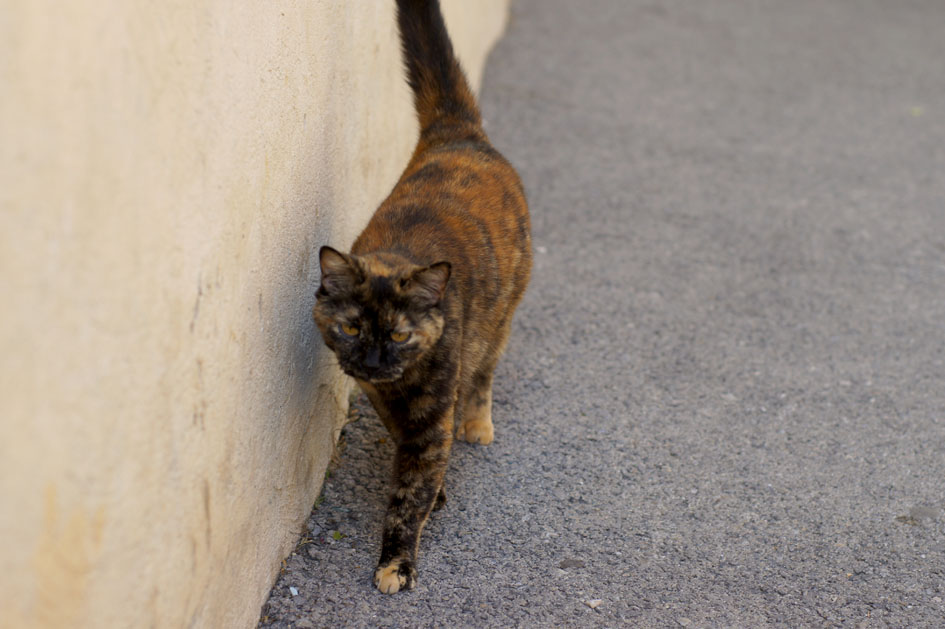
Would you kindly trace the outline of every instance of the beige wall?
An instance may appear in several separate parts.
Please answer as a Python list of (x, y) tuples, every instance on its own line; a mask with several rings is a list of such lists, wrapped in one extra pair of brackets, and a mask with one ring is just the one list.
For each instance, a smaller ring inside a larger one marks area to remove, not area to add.
[[(391, 0), (280, 1), (170, 0), (166, 2), (3, 0), (0, 17), (0, 262), (0, 531), (0, 627), (252, 627), (282, 558), (292, 547), (321, 484), (332, 441), (346, 406), (346, 385), (315, 333), (310, 315), (318, 274), (316, 249), (327, 242), (346, 248), (394, 182), (413, 145), (415, 125), (397, 47)], [(477, 84), (484, 56), (504, 25), (507, 0), (450, 0), (444, 6), (457, 48)]]

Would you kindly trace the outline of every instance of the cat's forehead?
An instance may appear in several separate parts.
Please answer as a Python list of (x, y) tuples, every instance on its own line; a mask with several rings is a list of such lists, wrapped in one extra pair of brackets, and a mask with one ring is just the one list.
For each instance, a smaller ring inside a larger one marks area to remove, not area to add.
[(368, 303), (363, 304), (361, 308), (356, 309), (357, 317), (363, 321), (381, 326), (383, 328), (392, 328), (396, 329), (404, 327), (409, 327), (410, 320), (406, 313), (394, 301), (386, 301), (372, 300)]
[(362, 316), (368, 319), (376, 320), (380, 323), (386, 325), (396, 324), (402, 317), (403, 300), (401, 296), (400, 285), (401, 280), (404, 276), (405, 270), (401, 260), (386, 258), (381, 255), (374, 254), (360, 258), (359, 262), (364, 274), (364, 280), (357, 297)]
[(366, 290), (365, 297), (376, 305), (391, 305), (398, 301), (401, 294), (402, 280), (410, 274), (414, 267), (398, 256), (391, 254), (378, 253), (362, 257), (359, 262), (364, 273), (364, 286)]
[(410, 304), (403, 291), (403, 280), (416, 270), (416, 266), (398, 255), (385, 252), (376, 252), (357, 257), (357, 262), (362, 272), (362, 281), (352, 296), (361, 310), (361, 316), (369, 320), (374, 320), (386, 326), (402, 324), (405, 311), (410, 309)]

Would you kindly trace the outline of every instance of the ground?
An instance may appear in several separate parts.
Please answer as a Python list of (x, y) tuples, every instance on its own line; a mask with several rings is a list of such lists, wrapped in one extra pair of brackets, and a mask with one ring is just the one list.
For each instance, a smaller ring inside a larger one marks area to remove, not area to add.
[(945, 5), (937, 0), (767, 0), (639, 1), (515, 0), (508, 30), (486, 67), (481, 106), (491, 139), (521, 171), (533, 212), (536, 267), (495, 382), (495, 442), (487, 447), (456, 444), (447, 479), (449, 503), (432, 517), (422, 540), (417, 590), (393, 596), (380, 595), (372, 585), (392, 447), (373, 412), (361, 401), (308, 530), (263, 610), (262, 627), (766, 627), (945, 627), (945, 107)]

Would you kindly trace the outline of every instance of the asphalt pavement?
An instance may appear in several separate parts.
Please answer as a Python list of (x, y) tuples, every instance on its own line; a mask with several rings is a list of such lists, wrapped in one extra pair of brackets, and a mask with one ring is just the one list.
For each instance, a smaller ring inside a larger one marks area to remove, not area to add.
[(422, 540), (417, 589), (392, 596), (380, 595), (372, 585), (393, 445), (363, 399), (355, 405), (340, 454), (303, 538), (262, 613), (264, 627), (945, 627), (945, 4), (939, 0), (592, 0), (513, 0), (510, 25), (486, 66), (481, 104), (489, 136), (522, 173), (533, 214), (535, 269), (493, 391), (496, 441), (487, 447), (456, 443), (447, 479), (448, 503), (429, 522)]

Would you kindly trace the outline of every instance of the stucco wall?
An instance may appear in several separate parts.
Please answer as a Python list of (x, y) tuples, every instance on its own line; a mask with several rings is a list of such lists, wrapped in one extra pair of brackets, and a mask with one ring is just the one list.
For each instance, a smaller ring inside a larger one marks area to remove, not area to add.
[[(282, 558), (291, 548), (320, 487), (332, 442), (346, 405), (347, 385), (318, 339), (310, 316), (318, 276), (317, 247), (328, 242), (346, 248), (394, 182), (413, 146), (415, 123), (402, 73), (391, 0), (273, 1), (175, 0), (158, 2), (6, 0), (0, 20), (0, 255), (0, 521), (0, 624), (4, 627), (252, 627)], [(443, 7), (458, 50), (476, 84), (486, 52), (504, 26), (507, 0), (448, 0)]]

